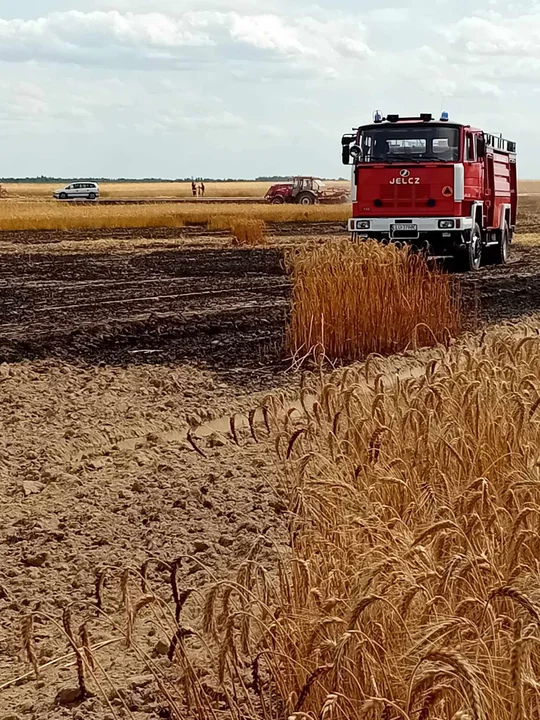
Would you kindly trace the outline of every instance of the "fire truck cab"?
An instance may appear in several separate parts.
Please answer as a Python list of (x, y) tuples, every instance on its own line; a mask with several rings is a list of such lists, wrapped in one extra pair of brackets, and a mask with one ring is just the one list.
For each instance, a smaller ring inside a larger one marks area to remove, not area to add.
[(470, 126), (450, 122), (445, 112), (437, 122), (427, 113), (414, 118), (402, 118), (393, 114), (383, 119), (377, 112), (372, 123), (356, 129), (342, 138), (342, 159), (344, 164), (352, 166), (352, 186), (353, 216), (349, 222), (349, 230), (355, 238), (370, 238), (387, 242), (407, 243), (434, 256), (454, 256), (463, 270), (478, 270), (483, 262), (505, 263), (516, 224), (517, 198), (516, 145), (500, 136), (491, 135)]

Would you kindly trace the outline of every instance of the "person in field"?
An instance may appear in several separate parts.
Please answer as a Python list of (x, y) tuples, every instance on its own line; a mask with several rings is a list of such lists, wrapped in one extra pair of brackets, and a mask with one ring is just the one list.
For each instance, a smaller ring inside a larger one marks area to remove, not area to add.
[(196, 197), (197, 195), (197, 186), (194, 180), (193, 179), (191, 184), (192, 188), (192, 193), (193, 197)]
[(203, 197), (204, 197), (205, 193), (205, 186), (204, 182), (201, 181), (200, 188), (199, 187), (200, 196)]

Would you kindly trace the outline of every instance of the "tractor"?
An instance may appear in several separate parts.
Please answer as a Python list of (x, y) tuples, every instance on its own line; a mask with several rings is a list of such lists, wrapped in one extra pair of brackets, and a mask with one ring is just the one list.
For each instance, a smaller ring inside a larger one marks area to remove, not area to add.
[(266, 201), (272, 204), (282, 204), (287, 203), (305, 205), (312, 205), (320, 203), (335, 203), (346, 202), (348, 198), (348, 194), (347, 190), (338, 188), (334, 189), (327, 189), (325, 185), (320, 179), (309, 176), (296, 176), (289, 182), (277, 184), (270, 187), (265, 197)]

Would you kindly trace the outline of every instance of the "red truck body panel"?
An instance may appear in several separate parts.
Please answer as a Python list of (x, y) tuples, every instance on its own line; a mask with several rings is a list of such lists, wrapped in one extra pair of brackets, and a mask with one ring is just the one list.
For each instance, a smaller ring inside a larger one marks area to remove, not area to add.
[[(410, 176), (401, 177), (402, 166), (390, 166), (382, 164), (359, 165), (356, 171), (356, 199), (353, 205), (353, 217), (375, 217), (384, 215), (409, 216), (435, 216), (461, 214), (461, 203), (454, 202), (454, 165), (446, 165), (434, 167), (418, 166), (406, 166)], [(375, 204), (378, 199), (383, 203), (379, 207)], [(451, 188), (451, 195), (444, 192), (450, 193), (447, 188)]]

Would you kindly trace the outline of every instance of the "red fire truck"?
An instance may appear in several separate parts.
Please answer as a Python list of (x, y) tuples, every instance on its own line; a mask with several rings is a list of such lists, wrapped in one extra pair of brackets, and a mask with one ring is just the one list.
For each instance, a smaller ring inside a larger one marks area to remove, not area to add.
[(342, 138), (342, 163), (352, 166), (352, 187), (353, 215), (348, 227), (354, 238), (371, 238), (382, 241), (408, 243), (435, 256), (454, 256), (463, 270), (478, 270), (483, 262), (505, 263), (516, 223), (517, 201), (516, 145), (500, 136), (491, 135), (470, 126), (450, 122), (445, 112), (437, 122), (429, 113), (412, 118), (389, 114), (385, 119), (377, 112), (371, 124), (356, 129)]

